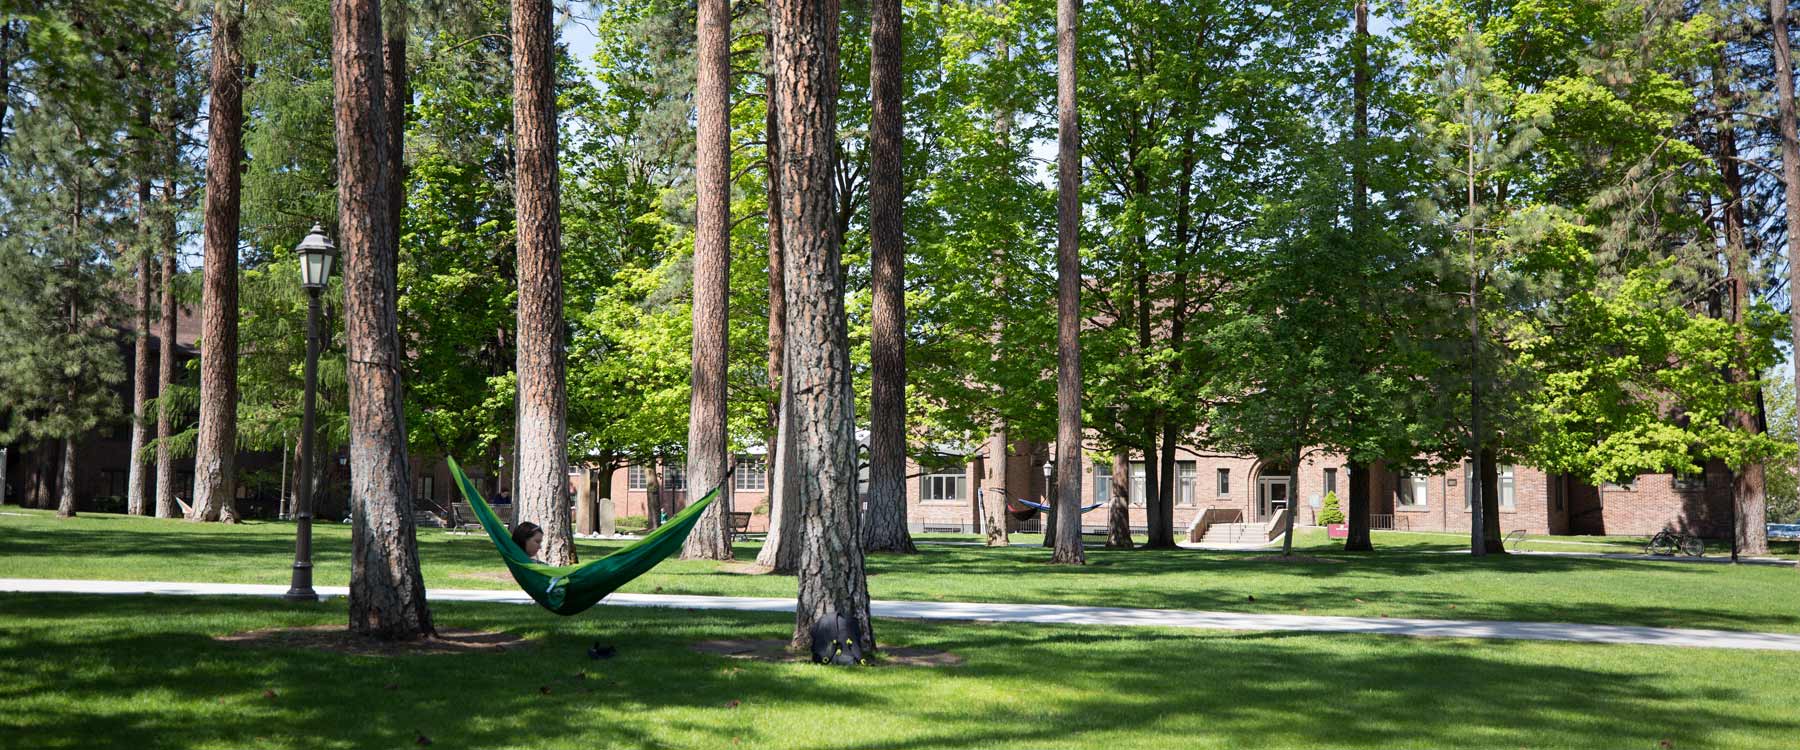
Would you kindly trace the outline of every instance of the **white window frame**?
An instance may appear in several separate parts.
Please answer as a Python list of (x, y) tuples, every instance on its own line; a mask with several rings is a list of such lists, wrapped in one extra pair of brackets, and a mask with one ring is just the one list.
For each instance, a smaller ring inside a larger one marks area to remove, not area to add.
[(734, 475), (734, 490), (741, 491), (767, 491), (767, 471), (761, 460), (746, 460), (739, 464)]
[[(940, 472), (920, 476), (920, 502), (962, 502), (967, 500), (966, 487), (967, 477), (965, 472)], [(949, 492), (944, 491), (947, 485)]]
[(1093, 496), (1096, 503), (1111, 503), (1112, 466), (1096, 462), (1093, 471), (1094, 481)]
[(1216, 471), (1216, 496), (1222, 498), (1230, 497), (1230, 468), (1218, 468)]
[[(1429, 477), (1423, 475), (1401, 474), (1395, 490), (1395, 507), (1415, 510), (1429, 509)], [(1401, 488), (1410, 488), (1410, 493), (1402, 493)], [(1409, 494), (1413, 502), (1404, 502)]]
[(627, 491), (647, 491), (649, 483), (649, 472), (641, 465), (633, 464), (627, 467)]
[(1498, 486), (1499, 506), (1502, 511), (1511, 511), (1516, 510), (1516, 473), (1514, 465), (1500, 465), (1497, 472), (1498, 478), (1497, 482)]
[(688, 489), (687, 479), (684, 467), (670, 466), (665, 468), (663, 479), (663, 488), (670, 491), (684, 491)]
[(1176, 505), (1182, 507), (1192, 507), (1196, 505), (1198, 467), (1196, 461), (1178, 461), (1176, 497)]
[(1322, 479), (1323, 491), (1328, 494), (1334, 494), (1337, 488), (1337, 481), (1338, 469), (1335, 467), (1328, 467), (1323, 470)]
[(1145, 461), (1128, 462), (1130, 474), (1130, 489), (1128, 499), (1129, 507), (1147, 507), (1147, 466)]

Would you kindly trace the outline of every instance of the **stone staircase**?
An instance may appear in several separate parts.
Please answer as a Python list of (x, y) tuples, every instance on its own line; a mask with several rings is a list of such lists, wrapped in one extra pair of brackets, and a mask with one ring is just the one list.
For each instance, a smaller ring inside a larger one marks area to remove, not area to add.
[(1269, 541), (1269, 528), (1267, 523), (1215, 523), (1208, 528), (1200, 543), (1204, 545), (1226, 546), (1231, 545), (1259, 546)]

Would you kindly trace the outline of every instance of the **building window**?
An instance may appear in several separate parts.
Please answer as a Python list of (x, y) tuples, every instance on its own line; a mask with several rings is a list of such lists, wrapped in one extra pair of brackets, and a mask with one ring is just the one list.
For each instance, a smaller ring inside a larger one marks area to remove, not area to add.
[[(1498, 465), (1497, 470), (1497, 480), (1499, 500), (1499, 507), (1504, 510), (1511, 510), (1515, 508), (1515, 474), (1513, 465)], [(1479, 478), (1474, 476), (1471, 462), (1465, 461), (1463, 465), (1463, 480), (1465, 485), (1463, 495), (1465, 512), (1470, 512), (1470, 500), (1479, 491)]]
[(1217, 484), (1216, 495), (1219, 497), (1228, 497), (1230, 493), (1230, 472), (1228, 468), (1220, 468), (1216, 470)]
[(1419, 509), (1427, 507), (1428, 503), (1428, 478), (1421, 475), (1401, 475), (1396, 486), (1396, 506)]
[(1323, 473), (1323, 488), (1325, 493), (1335, 493), (1337, 486), (1337, 468), (1326, 468)]
[(1564, 510), (1565, 504), (1565, 483), (1562, 477), (1558, 476), (1550, 479), (1548, 483), (1555, 510), (1560, 511)]
[(428, 500), (436, 500), (434, 489), (434, 476), (428, 474), (419, 476), (419, 488), (420, 496)]
[(1515, 510), (1515, 467), (1511, 465), (1503, 465), (1498, 467), (1499, 505), (1502, 510)]
[(1146, 507), (1147, 485), (1146, 466), (1144, 462), (1131, 462), (1130, 467), (1131, 475), (1130, 480), (1131, 484), (1128, 500), (1130, 505), (1134, 507)]
[(1194, 461), (1179, 461), (1178, 465), (1179, 469), (1179, 479), (1177, 497), (1177, 504), (1181, 506), (1195, 506), (1197, 468)]
[(648, 489), (648, 473), (643, 466), (636, 465), (632, 465), (627, 468), (627, 489), (633, 491), (644, 491)]
[(664, 484), (665, 488), (672, 491), (685, 491), (687, 488), (687, 481), (684, 468), (680, 468), (672, 466), (665, 469)]
[(1112, 470), (1110, 464), (1095, 463), (1093, 471), (1094, 481), (1093, 495), (1095, 503), (1110, 503), (1111, 499), (1112, 479)]
[(965, 491), (966, 475), (960, 473), (939, 473), (927, 475), (921, 478), (921, 500), (926, 501), (959, 501), (965, 499)]
[(734, 476), (734, 489), (741, 491), (767, 491), (767, 471), (761, 461), (750, 460), (740, 463)]
[(1704, 473), (1684, 475), (1677, 474), (1672, 477), (1672, 487), (1679, 491), (1700, 491), (1706, 488), (1706, 477)]

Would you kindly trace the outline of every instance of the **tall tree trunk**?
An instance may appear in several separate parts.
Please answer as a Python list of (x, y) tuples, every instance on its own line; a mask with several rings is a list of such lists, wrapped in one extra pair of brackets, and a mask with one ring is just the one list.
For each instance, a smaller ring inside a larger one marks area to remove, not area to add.
[[(1796, 132), (1796, 114), (1794, 72), (1792, 61), (1788, 0), (1769, 0), (1775, 74), (1778, 96), (1778, 129), (1780, 134), (1784, 191), (1789, 288), (1791, 300), (1800, 300), (1800, 136)], [(1794, 341), (1800, 341), (1800, 304), (1791, 303), (1789, 318)], [(1800, 384), (1800, 357), (1790, 357), (1795, 382)], [(1800, 407), (1800, 389), (1796, 389), (1797, 407)]]
[(74, 438), (66, 437), (60, 440), (61, 450), (59, 492), (59, 498), (56, 516), (60, 518), (70, 518), (76, 516), (75, 469), (77, 455)]
[(1114, 455), (1112, 466), (1110, 502), (1108, 508), (1108, 538), (1105, 546), (1110, 549), (1130, 549), (1134, 547), (1129, 521), (1129, 505), (1131, 496), (1130, 465), (1127, 451), (1121, 447)]
[(660, 454), (654, 457), (650, 472), (650, 476), (646, 488), (646, 500), (647, 528), (652, 531), (660, 527), (662, 522), (662, 512), (664, 507), (662, 458)]
[(155, 224), (151, 219), (152, 186), (146, 176), (138, 181), (138, 219), (140, 223), (140, 241), (134, 250), (135, 260), (133, 380), (133, 390), (127, 497), (127, 514), (144, 516), (150, 512), (149, 487), (149, 467), (144, 455), (150, 436), (151, 427), (146, 410), (146, 402), (150, 397), (152, 374), (150, 355), (152, 288), (152, 255), (149, 228)]
[(214, 5), (204, 226), (204, 262), (201, 353), (200, 412), (195, 461), (192, 521), (215, 521), (236, 517), (234, 510), (237, 406), (238, 312), (238, 258), (243, 121), (241, 27), (244, 0), (217, 0)]
[(904, 276), (905, 258), (903, 216), (902, 14), (900, 0), (872, 0), (870, 42), (871, 53), (870, 82), (871, 97), (869, 214), (872, 273), (872, 301), (869, 501), (864, 550), (909, 553), (917, 552), (907, 528), (905, 488), (906, 426), (905, 393), (906, 382)]
[(1056, 516), (1056, 540), (1051, 563), (1074, 565), (1086, 564), (1080, 532), (1080, 508), (1084, 459), (1082, 447), (1083, 433), (1081, 421), (1082, 376), (1079, 335), (1081, 314), (1079, 241), (1080, 201), (1080, 133), (1077, 103), (1077, 45), (1080, 0), (1059, 0), (1057, 15), (1058, 105), (1058, 218), (1057, 222), (1058, 316), (1058, 361), (1057, 400), (1058, 406)]
[(174, 141), (172, 118), (162, 136), (171, 152), (168, 165), (172, 174), (165, 175), (159, 212), (156, 220), (159, 237), (161, 272), (160, 318), (158, 324), (158, 388), (155, 517), (172, 518), (179, 514), (176, 498), (174, 458), (170, 442), (174, 433), (173, 407), (165, 400), (171, 395), (175, 381), (175, 368), (177, 357), (176, 325), (178, 314), (175, 285), (178, 251), (174, 211), (176, 185), (172, 172), (174, 165)]
[(1481, 452), (1478, 467), (1480, 482), (1480, 499), (1483, 521), (1482, 526), (1485, 549), (1488, 554), (1505, 554), (1499, 511), (1498, 468), (1496, 452), (1490, 447), (1484, 447)]
[(512, 0), (518, 281), (516, 370), (518, 386), (515, 522), (534, 521), (546, 535), (538, 558), (549, 564), (564, 565), (575, 563), (567, 491), (567, 397), (560, 222), (554, 35), (551, 26), (551, 3), (547, 0)]
[(388, 201), (389, 221), (392, 228), (390, 259), (397, 269), (403, 210), (406, 202), (407, 174), (405, 163), (405, 135), (411, 98), (409, 74), (407, 68), (407, 47), (410, 30), (407, 0), (384, 0), (382, 7), (383, 47), (384, 90), (388, 138), (388, 169), (391, 175)]
[(1007, 527), (1008, 514), (1006, 509), (1007, 503), (1006, 472), (1008, 451), (1008, 438), (1005, 421), (995, 422), (984, 451), (982, 484), (978, 496), (983, 514), (985, 542), (989, 547), (1005, 547), (1010, 545)]
[[(1143, 493), (1147, 531), (1145, 549), (1171, 548), (1175, 546), (1171, 530), (1162, 529), (1157, 521), (1160, 516), (1161, 499), (1160, 495), (1159, 472), (1155, 471), (1152, 458), (1145, 461), (1145, 485)], [(1152, 425), (1146, 425), (1144, 429), (1144, 444), (1139, 448), (1142, 455), (1148, 457), (1156, 457), (1158, 449), (1158, 430)]]
[[(1352, 195), (1351, 233), (1359, 247), (1367, 242), (1369, 185), (1368, 174), (1368, 105), (1370, 82), (1368, 59), (1369, 30), (1367, 0), (1357, 0), (1354, 11), (1353, 76), (1353, 151), (1351, 155)], [(1371, 517), (1373, 496), (1371, 467), (1368, 463), (1352, 458), (1348, 462), (1349, 497), (1345, 551), (1372, 551)], [(1350, 419), (1353, 428), (1362, 418), (1360, 414), (1352, 413)]]
[(797, 494), (800, 480), (796, 468), (795, 436), (793, 432), (794, 408), (792, 388), (785, 370), (781, 379), (782, 393), (776, 444), (770, 454), (774, 461), (769, 482), (771, 505), (770, 525), (756, 562), (773, 573), (789, 574), (798, 573), (801, 559), (800, 542), (801, 506)]
[(1372, 551), (1371, 514), (1373, 496), (1371, 467), (1366, 462), (1350, 459), (1348, 465), (1349, 497), (1347, 519), (1347, 536), (1344, 547), (1345, 551)]
[[(1467, 170), (1466, 195), (1469, 226), (1468, 238), (1469, 268), (1469, 299), (1470, 363), (1469, 380), (1470, 414), (1468, 455), (1472, 461), (1486, 449), (1486, 434), (1483, 427), (1481, 391), (1481, 335), (1480, 268), (1477, 234), (1475, 230), (1476, 208), (1475, 134), (1473, 128), (1464, 128), (1467, 132)], [(1486, 553), (1484, 507), (1482, 502), (1472, 501), (1470, 505), (1471, 519), (1471, 553), (1480, 558)], [(1473, 117), (1473, 92), (1466, 96), (1465, 106), (1469, 117)], [(1290, 495), (1296, 490), (1290, 487)]]
[[(1144, 502), (1147, 533), (1145, 549), (1173, 548), (1175, 544), (1172, 527), (1161, 523), (1164, 516), (1161, 474), (1158, 468), (1158, 445), (1162, 408), (1151, 408), (1144, 412), (1143, 443), (1140, 448), (1145, 468)], [(1153, 304), (1149, 295), (1149, 274), (1146, 264), (1147, 247), (1141, 236), (1138, 242), (1140, 253), (1135, 281), (1137, 309), (1138, 354), (1146, 363), (1152, 348), (1151, 321)], [(1139, 187), (1143, 194), (1148, 192), (1147, 182)]]
[(352, 518), (352, 546), (348, 627), (354, 632), (387, 640), (410, 640), (434, 635), (418, 560), (406, 446), (406, 432), (397, 325), (395, 264), (386, 256), (394, 246), (388, 234), (394, 231), (387, 203), (392, 191), (379, 0), (333, 0), (333, 77), (340, 243), (344, 250), (345, 321)]
[[(1293, 448), (1290, 456), (1289, 487), (1287, 495), (1287, 506), (1284, 513), (1282, 555), (1291, 557), (1293, 544), (1293, 533), (1299, 509), (1298, 494), (1302, 453), (1304, 446), (1296, 444)], [(1300, 435), (1306, 434), (1304, 430), (1295, 429), (1295, 434)]]
[(1156, 516), (1154, 522), (1157, 526), (1168, 530), (1171, 543), (1174, 543), (1173, 520), (1173, 510), (1178, 494), (1176, 470), (1176, 456), (1178, 428), (1169, 420), (1169, 412), (1165, 409), (1158, 409), (1156, 419), (1161, 426), (1161, 434), (1158, 457), (1155, 469), (1158, 473), (1159, 499)]
[(791, 574), (797, 572), (799, 561), (798, 530), (798, 504), (792, 498), (792, 453), (788, 428), (790, 403), (785, 372), (786, 308), (783, 229), (780, 215), (782, 203), (779, 113), (774, 94), (777, 71), (773, 58), (773, 29), (765, 32), (765, 47), (769, 52), (765, 114), (766, 204), (769, 287), (768, 340), (769, 355), (768, 370), (774, 397), (770, 405), (769, 439), (765, 449), (769, 460), (769, 526), (756, 562), (774, 573)]
[(856, 453), (853, 404), (848, 397), (848, 359), (841, 254), (833, 226), (833, 164), (839, 84), (839, 6), (836, 0), (775, 0), (770, 7), (777, 75), (775, 98), (781, 131), (781, 169), (789, 345), (786, 379), (793, 417), (791, 424), (795, 481), (791, 497), (799, 505), (800, 569), (793, 647), (809, 650), (813, 624), (841, 616), (857, 624), (857, 639), (868, 652), (875, 648), (858, 523)]
[[(688, 429), (687, 472), (691, 498), (696, 500), (723, 480), (727, 466), (726, 421), (730, 239), (730, 36), (731, 10), (728, 0), (699, 0), (697, 16), (698, 67), (696, 92), (697, 128), (696, 178), (697, 200), (693, 278), (691, 362), (691, 404)], [(732, 559), (728, 509), (723, 497), (706, 509), (682, 548), (682, 559)]]
[[(1751, 271), (1750, 255), (1746, 240), (1743, 180), (1739, 166), (1735, 127), (1730, 114), (1731, 96), (1722, 66), (1715, 64), (1713, 71), (1714, 104), (1716, 108), (1717, 160), (1726, 201), (1722, 217), (1726, 235), (1726, 255), (1731, 322), (1742, 329), (1749, 300), (1748, 289)], [(1735, 467), (1733, 493), (1738, 553), (1748, 555), (1767, 554), (1765, 469), (1761, 463)], [(1730, 425), (1741, 431), (1754, 433), (1762, 431), (1754, 411), (1748, 408), (1732, 409), (1728, 417)], [(1742, 384), (1755, 380), (1758, 374), (1749, 371), (1736, 359), (1728, 364), (1727, 379), (1731, 384)]]

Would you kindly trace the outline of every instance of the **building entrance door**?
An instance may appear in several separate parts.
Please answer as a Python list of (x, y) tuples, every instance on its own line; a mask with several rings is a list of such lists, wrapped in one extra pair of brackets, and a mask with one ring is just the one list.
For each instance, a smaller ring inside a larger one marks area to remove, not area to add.
[(1289, 478), (1284, 476), (1265, 476), (1258, 479), (1258, 521), (1267, 521), (1280, 510), (1290, 506), (1289, 499), (1290, 495)]

